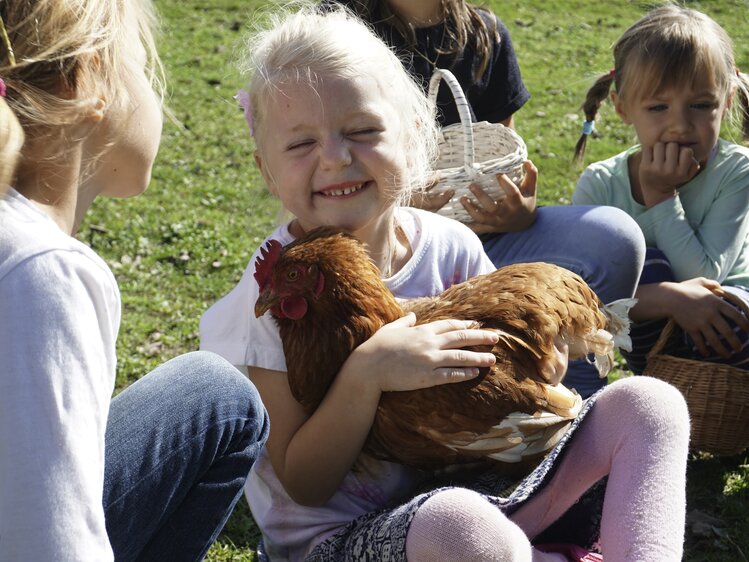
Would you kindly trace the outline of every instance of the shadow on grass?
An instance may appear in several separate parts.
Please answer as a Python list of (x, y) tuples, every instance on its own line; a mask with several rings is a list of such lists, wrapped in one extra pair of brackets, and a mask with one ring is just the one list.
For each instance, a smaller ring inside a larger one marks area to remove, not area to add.
[(746, 451), (740, 455), (720, 457), (706, 453), (698, 452), (691, 455), (687, 472), (687, 518), (685, 552), (684, 560), (688, 562), (747, 562), (749, 554), (749, 519), (745, 513), (749, 504), (749, 453)]
[(209, 551), (205, 559), (206, 562), (256, 562), (255, 550), (260, 538), (260, 533), (252, 517), (246, 500), (243, 496), (239, 501), (222, 532), (216, 542)]

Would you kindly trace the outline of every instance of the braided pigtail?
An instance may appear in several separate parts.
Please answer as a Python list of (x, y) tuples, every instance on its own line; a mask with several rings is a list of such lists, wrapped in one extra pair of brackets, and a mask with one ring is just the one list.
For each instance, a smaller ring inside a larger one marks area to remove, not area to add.
[(749, 75), (748, 75), (737, 70), (736, 72), (738, 80), (737, 91), (737, 101), (740, 106), (738, 113), (743, 137), (744, 140), (749, 140)]
[(614, 82), (614, 70), (600, 76), (588, 91), (582, 107), (585, 117), (583, 125), (582, 133), (576, 145), (573, 162), (578, 164), (582, 161), (588, 137), (593, 133), (595, 118), (602, 103), (608, 98), (612, 83)]

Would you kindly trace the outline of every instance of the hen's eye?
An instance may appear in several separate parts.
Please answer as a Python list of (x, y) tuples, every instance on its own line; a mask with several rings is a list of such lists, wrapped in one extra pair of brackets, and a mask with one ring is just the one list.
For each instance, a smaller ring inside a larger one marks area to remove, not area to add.
[(287, 279), (290, 281), (295, 281), (299, 276), (299, 272), (296, 270), (292, 270), (287, 273)]

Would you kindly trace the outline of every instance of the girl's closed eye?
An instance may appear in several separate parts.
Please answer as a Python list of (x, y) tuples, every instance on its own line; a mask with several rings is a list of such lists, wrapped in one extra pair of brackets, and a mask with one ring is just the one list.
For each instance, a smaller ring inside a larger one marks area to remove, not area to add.
[(380, 130), (373, 127), (365, 128), (355, 130), (350, 133), (351, 136), (363, 136), (372, 135), (376, 134), (380, 132)]
[(651, 104), (647, 105), (647, 111), (652, 112), (656, 113), (665, 111), (668, 109), (668, 105), (664, 103), (653, 103), (655, 104)]
[(304, 149), (309, 148), (316, 142), (312, 139), (301, 139), (303, 140), (294, 141), (288, 144), (286, 150), (289, 151), (296, 151)]
[(367, 139), (375, 136), (383, 132), (385, 128), (382, 124), (370, 121), (368, 122), (365, 121), (350, 127), (345, 134), (346, 136), (355, 138), (356, 139)]

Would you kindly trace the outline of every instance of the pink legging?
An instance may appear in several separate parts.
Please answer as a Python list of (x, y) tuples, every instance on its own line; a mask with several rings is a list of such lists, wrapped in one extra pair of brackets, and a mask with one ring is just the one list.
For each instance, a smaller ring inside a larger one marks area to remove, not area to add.
[(408, 560), (519, 561), (565, 560), (558, 555), (542, 553), (531, 547), (530, 541), (557, 519), (593, 484), (608, 474), (601, 526), (601, 546), (605, 562), (657, 560), (679, 562), (682, 557), (685, 510), (685, 481), (689, 434), (689, 419), (685, 403), (679, 391), (666, 383), (647, 377), (630, 377), (613, 383), (605, 388), (569, 443), (567, 451), (551, 481), (509, 518), (474, 491), (454, 488), (437, 494), (425, 502), (415, 515), (408, 532), (406, 547)]

